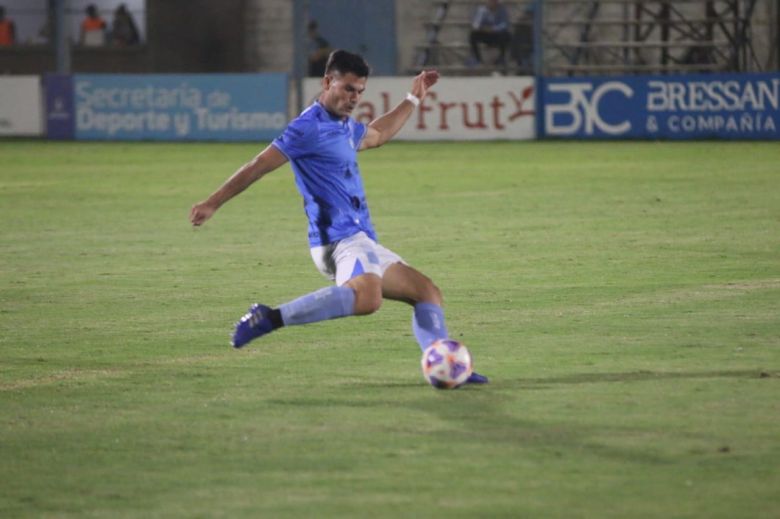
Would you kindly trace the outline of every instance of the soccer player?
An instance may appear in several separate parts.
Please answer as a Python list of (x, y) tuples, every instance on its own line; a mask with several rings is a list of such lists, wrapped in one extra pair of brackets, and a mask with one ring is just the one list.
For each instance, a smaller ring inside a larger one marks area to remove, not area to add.
[[(413, 307), (413, 332), (422, 350), (436, 340), (448, 337), (439, 288), (427, 277), (407, 264), (401, 257), (379, 244), (370, 217), (357, 160), (357, 152), (381, 146), (395, 136), (439, 77), (437, 71), (423, 71), (413, 79), (411, 91), (401, 103), (367, 125), (358, 122), (350, 116), (365, 90), (370, 68), (361, 56), (337, 49), (329, 56), (319, 98), (290, 123), (283, 133), (253, 159), (241, 167), (212, 195), (192, 207), (189, 218), (193, 225), (200, 226), (225, 203), (265, 175), (289, 161), (295, 174), (295, 181), (304, 201), (309, 224), (309, 240), (312, 259), (320, 272), (335, 282), (335, 286), (324, 288), (273, 308), (255, 303), (236, 325), (231, 344), (238, 349), (252, 340), (285, 326), (291, 326), (356, 315), (370, 315), (380, 308), (383, 298), (408, 303)], [(473, 372), (469, 383), (487, 383), (486, 377)]]

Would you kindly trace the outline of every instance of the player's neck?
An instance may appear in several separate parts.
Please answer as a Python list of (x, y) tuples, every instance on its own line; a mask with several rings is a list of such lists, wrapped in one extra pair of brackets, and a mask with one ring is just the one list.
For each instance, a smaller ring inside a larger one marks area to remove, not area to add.
[(317, 100), (318, 103), (332, 118), (344, 121), (349, 117), (335, 113), (330, 109), (328, 107), (323, 101), (321, 96)]

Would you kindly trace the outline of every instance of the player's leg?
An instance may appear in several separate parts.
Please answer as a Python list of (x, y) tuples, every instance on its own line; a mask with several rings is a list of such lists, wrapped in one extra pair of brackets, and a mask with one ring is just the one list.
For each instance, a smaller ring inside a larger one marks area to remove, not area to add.
[(351, 288), (333, 286), (321, 289), (305, 295), (274, 308), (259, 303), (251, 306), (249, 310), (236, 324), (231, 343), (234, 347), (239, 348), (251, 341), (284, 326), (299, 325), (348, 316), (354, 314), (355, 291)]
[(336, 282), (336, 286), (327, 287), (280, 306), (281, 317), (284, 325), (297, 325), (353, 315), (367, 315), (376, 311), (381, 305), (381, 269), (371, 253), (371, 242), (366, 243), (367, 237), (360, 233), (334, 244), (311, 248), (311, 255), (316, 267), (326, 278)]
[(362, 274), (350, 280), (342, 286), (334, 286), (323, 288), (281, 305), (276, 309), (259, 304), (253, 305), (237, 324), (232, 342), (233, 346), (239, 348), (252, 340), (284, 326), (300, 325), (356, 315), (367, 315), (376, 311), (381, 305), (381, 278), (374, 274)]
[(239, 348), (254, 339), (269, 333), (283, 326), (301, 325), (355, 315), (366, 315), (374, 312), (382, 305), (381, 270), (360, 240), (351, 238), (330, 246), (312, 248), (312, 256), (319, 270), (327, 277), (337, 282), (337, 286), (326, 287), (283, 304), (276, 309), (260, 304), (256, 304), (237, 322), (232, 341), (233, 346)]
[[(432, 342), (449, 337), (442, 305), (443, 300), (441, 292), (431, 279), (415, 269), (402, 263), (394, 263), (385, 270), (382, 280), (382, 293), (385, 298), (405, 302), (413, 306), (412, 328), (420, 348), (424, 351)], [(468, 378), (467, 383), (478, 384), (488, 383), (488, 378), (475, 372)]]
[(352, 278), (342, 286), (352, 288), (355, 295), (354, 299), (353, 312), (354, 315), (368, 315), (374, 313), (381, 307), (382, 301), (382, 279), (378, 274), (362, 274)]
[(506, 55), (506, 51), (510, 43), (511, 39), (511, 34), (507, 31), (503, 31), (496, 34), (496, 42), (500, 53), (497, 59), (496, 64), (505, 64)]
[(436, 340), (448, 338), (448, 333), (442, 307), (442, 296), (438, 287), (426, 276), (410, 266), (400, 263), (395, 263), (387, 268), (383, 277), (383, 296), (388, 299), (402, 301), (414, 307), (412, 325), (415, 337), (422, 350)]

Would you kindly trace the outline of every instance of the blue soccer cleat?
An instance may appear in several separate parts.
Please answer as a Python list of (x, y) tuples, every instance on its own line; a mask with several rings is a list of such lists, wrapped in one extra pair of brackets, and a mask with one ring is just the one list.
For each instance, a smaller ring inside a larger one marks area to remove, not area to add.
[(465, 384), (487, 384), (489, 381), (487, 377), (476, 372), (472, 372), (472, 373), (466, 381)]
[(253, 304), (248, 311), (236, 324), (231, 343), (234, 348), (240, 348), (252, 340), (269, 333), (274, 329), (269, 316), (271, 308), (261, 304)]

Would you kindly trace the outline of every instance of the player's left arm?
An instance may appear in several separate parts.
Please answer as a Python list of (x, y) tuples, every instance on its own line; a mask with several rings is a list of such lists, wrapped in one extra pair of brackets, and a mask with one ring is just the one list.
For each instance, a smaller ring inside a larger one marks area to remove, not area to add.
[[(396, 135), (407, 121), (413, 112), (416, 106), (412, 101), (405, 99), (394, 108), (368, 124), (365, 136), (362, 141), (359, 149), (363, 150), (378, 147), (386, 143)], [(433, 69), (419, 73), (413, 80), (411, 94), (422, 101), (429, 90), (439, 79), (439, 73)]]

